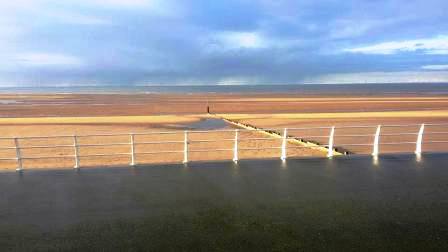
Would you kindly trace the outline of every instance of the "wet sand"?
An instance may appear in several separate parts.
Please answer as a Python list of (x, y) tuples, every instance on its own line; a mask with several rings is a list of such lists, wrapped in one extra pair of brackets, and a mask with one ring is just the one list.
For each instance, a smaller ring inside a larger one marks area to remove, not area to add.
[(72, 94), (50, 95), (10, 95), (2, 94), (0, 98), (3, 102), (0, 106), (0, 118), (20, 117), (40, 117), (59, 116), (63, 117), (114, 116), (174, 115), (197, 114), (206, 113), (207, 103), (213, 113), (265, 114), (288, 113), (361, 112), (376, 111), (435, 111), (448, 109), (448, 96), (432, 96), (428, 97), (410, 96), (405, 97), (395, 96), (376, 97), (372, 96), (324, 96), (316, 97), (302, 96), (295, 94), (275, 94), (271, 95), (263, 94), (189, 94), (182, 95), (174, 94), (123, 94)]

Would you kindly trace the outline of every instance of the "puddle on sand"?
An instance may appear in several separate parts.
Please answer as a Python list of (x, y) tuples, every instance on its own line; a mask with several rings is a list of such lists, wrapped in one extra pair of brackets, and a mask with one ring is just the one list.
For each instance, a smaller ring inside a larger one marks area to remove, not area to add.
[(221, 119), (213, 118), (209, 118), (205, 119), (200, 120), (202, 121), (192, 123), (185, 126), (189, 129), (192, 130), (214, 130), (225, 129), (229, 129), (233, 128), (233, 127)]

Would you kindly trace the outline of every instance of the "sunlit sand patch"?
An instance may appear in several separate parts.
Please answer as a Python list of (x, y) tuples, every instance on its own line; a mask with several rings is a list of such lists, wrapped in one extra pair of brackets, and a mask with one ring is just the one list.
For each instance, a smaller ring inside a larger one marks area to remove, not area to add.
[(130, 123), (128, 124), (139, 123), (183, 123), (192, 122), (200, 120), (201, 116), (195, 115), (186, 116), (168, 115), (161, 115), (157, 116), (117, 116), (95, 117), (47, 117), (25, 118), (0, 118), (0, 124), (123, 124)]
[(395, 103), (403, 103), (404, 101), (421, 102), (425, 102), (429, 101), (436, 102), (440, 102), (444, 103), (448, 102), (448, 99), (444, 97), (344, 97), (340, 98), (336, 97), (328, 97), (310, 98), (306, 97), (302, 98), (288, 97), (258, 97), (250, 98), (243, 97), (239, 98), (214, 99), (214, 101), (225, 102), (225, 101), (246, 102), (305, 102), (322, 103), (341, 102), (348, 103), (353, 102), (374, 103), (380, 101), (380, 102)]
[(349, 118), (372, 118), (377, 117), (377, 118), (400, 117), (428, 117), (428, 113), (432, 117), (448, 117), (448, 110), (427, 110), (425, 111), (395, 111), (373, 112), (348, 112), (326, 113), (288, 113), (266, 114), (220, 114), (218, 115), (226, 118), (238, 120), (239, 119), (253, 119), (265, 117), (265, 118), (278, 119), (315, 119), (324, 118), (328, 119)]

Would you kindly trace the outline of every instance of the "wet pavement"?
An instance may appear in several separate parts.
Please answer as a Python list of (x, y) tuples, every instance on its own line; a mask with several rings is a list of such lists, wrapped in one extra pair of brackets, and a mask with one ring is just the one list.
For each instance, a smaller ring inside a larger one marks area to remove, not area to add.
[[(34, 248), (35, 244), (31, 244), (27, 247), (17, 247), (23, 236), (35, 237), (34, 242), (43, 248), (52, 243), (52, 237), (60, 235), (61, 230), (71, 230), (75, 227), (76, 232), (67, 231), (70, 235), (83, 233), (77, 224), (100, 225), (118, 220), (135, 221), (162, 221), (157, 225), (149, 225), (145, 232), (152, 232), (161, 226), (180, 225), (175, 231), (187, 229), (191, 237), (209, 237), (210, 230), (206, 230), (200, 225), (210, 225), (221, 230), (218, 236), (222, 239), (230, 239), (227, 232), (244, 236), (249, 240), (272, 240), (271, 245), (290, 236), (289, 244), (297, 244), (296, 248), (314, 248), (321, 250), (370, 248), (374, 250), (405, 249), (447, 249), (448, 221), (448, 154), (427, 154), (418, 159), (413, 155), (395, 155), (381, 156), (376, 160), (369, 156), (354, 156), (329, 159), (291, 159), (283, 163), (279, 160), (254, 160), (240, 161), (237, 165), (231, 162), (212, 162), (183, 165), (168, 165), (86, 169), (77, 170), (25, 171), (21, 173), (0, 173), (0, 248)], [(215, 216), (220, 221), (203, 222), (203, 218), (210, 221), (209, 215)], [(234, 222), (235, 226), (228, 230), (219, 228)], [(248, 224), (247, 219), (259, 224), (254, 228)], [(75, 248), (79, 249), (84, 240), (77, 240)], [(156, 249), (163, 249), (166, 243), (157, 243)], [(198, 224), (200, 229), (188, 229)], [(190, 238), (182, 246), (190, 245)], [(195, 245), (201, 247), (207, 240)], [(177, 242), (171, 237), (171, 245)], [(95, 240), (85, 244), (95, 244)], [(171, 223), (179, 218), (176, 224)]]

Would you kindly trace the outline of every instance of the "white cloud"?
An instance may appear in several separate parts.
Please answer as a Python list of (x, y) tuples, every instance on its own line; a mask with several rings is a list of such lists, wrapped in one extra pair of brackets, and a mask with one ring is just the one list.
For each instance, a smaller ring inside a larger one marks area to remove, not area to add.
[(436, 50), (428, 51), (427, 54), (432, 55), (448, 55), (448, 49), (439, 49), (441, 50)]
[(147, 14), (155, 16), (171, 18), (175, 18), (182, 17), (186, 11), (182, 3), (178, 1), (166, 0), (71, 0), (74, 5), (81, 5), (90, 8), (116, 9), (123, 10), (144, 10)]
[(221, 45), (226, 48), (232, 49), (243, 48), (261, 48), (266, 47), (265, 39), (261, 37), (261, 35), (255, 32), (224, 32), (218, 34), (214, 36), (214, 40), (218, 42)]
[(421, 69), (428, 70), (448, 70), (448, 65), (426, 65), (421, 67), (423, 68)]
[(316, 77), (309, 78), (304, 80), (304, 83), (309, 84), (313, 83), (328, 84), (341, 84), (364, 83), (415, 83), (422, 82), (420, 83), (441, 82), (448, 82), (448, 71), (404, 71), (400, 72), (367, 72), (355, 73), (333, 74), (329, 74)]
[(244, 49), (253, 49), (276, 48), (284, 48), (303, 45), (304, 41), (297, 39), (292, 39), (274, 38), (268, 37), (258, 32), (228, 32), (221, 32), (216, 34), (212, 34), (210, 37), (206, 38), (204, 42), (206, 47), (206, 50), (211, 51), (231, 50)]
[(381, 43), (363, 47), (358, 47), (346, 49), (342, 51), (352, 53), (373, 54), (393, 54), (401, 52), (410, 52), (421, 51), (426, 54), (448, 54), (448, 36), (439, 36), (434, 38), (421, 39), (400, 41), (394, 41)]
[(107, 25), (112, 23), (110, 20), (94, 16), (83, 15), (74, 13), (57, 11), (59, 12), (51, 12), (47, 13), (47, 16), (63, 23), (73, 24), (84, 25)]
[(334, 21), (331, 25), (329, 36), (332, 39), (341, 39), (357, 37), (363, 35), (373, 28), (383, 25), (387, 22), (386, 21), (370, 20), (357, 20), (345, 19), (343, 20), (338, 20)]
[(154, 0), (87, 0), (89, 1), (84, 1), (85, 3), (90, 4), (106, 7), (130, 7), (134, 8), (145, 7), (153, 5), (160, 1)]
[(46, 53), (34, 52), (29, 53), (23, 53), (15, 55), (15, 60), (17, 64), (27, 66), (79, 66), (83, 65), (82, 60), (77, 57), (69, 55), (64, 54)]

